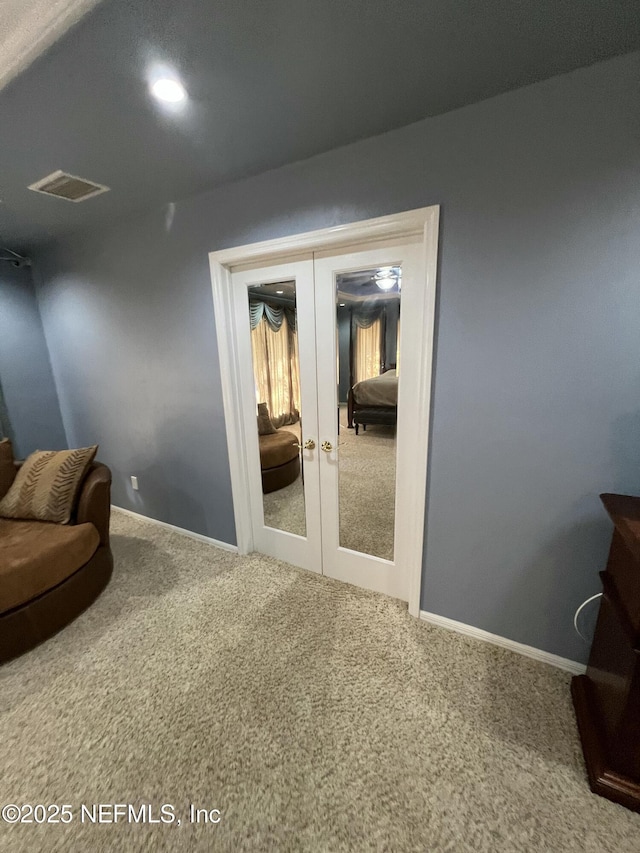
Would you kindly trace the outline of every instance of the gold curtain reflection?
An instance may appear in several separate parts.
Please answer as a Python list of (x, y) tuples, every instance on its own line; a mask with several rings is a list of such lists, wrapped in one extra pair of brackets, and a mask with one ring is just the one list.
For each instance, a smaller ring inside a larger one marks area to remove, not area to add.
[(381, 365), (381, 348), (382, 322), (380, 317), (367, 328), (356, 327), (354, 377), (355, 383), (380, 375)]
[(295, 423), (299, 418), (300, 410), (300, 385), (299, 364), (296, 332), (291, 330), (285, 316), (279, 330), (275, 332), (264, 318), (259, 323), (251, 332), (253, 364), (256, 389), (256, 403), (267, 402), (272, 422), (277, 427), (287, 424)]

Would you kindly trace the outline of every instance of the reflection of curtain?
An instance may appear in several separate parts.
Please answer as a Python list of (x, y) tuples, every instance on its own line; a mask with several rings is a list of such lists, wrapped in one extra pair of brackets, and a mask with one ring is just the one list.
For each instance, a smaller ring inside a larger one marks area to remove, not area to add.
[(377, 300), (369, 300), (361, 304), (356, 305), (353, 310), (353, 320), (356, 327), (364, 329), (368, 328), (384, 315), (384, 304)]
[(277, 427), (295, 422), (299, 419), (300, 405), (300, 379), (296, 332), (291, 329), (288, 320), (287, 314), (282, 313), (278, 329), (274, 330), (265, 316), (251, 331), (254, 375), (256, 387), (256, 403), (267, 402), (272, 422)]
[(362, 381), (380, 375), (381, 364), (382, 320), (379, 318), (365, 328), (356, 324), (354, 371), (354, 382)]
[(274, 305), (261, 300), (254, 299), (250, 299), (250, 322), (252, 331), (256, 327), (264, 317), (274, 331), (278, 331), (282, 325), (283, 317), (286, 317), (290, 328), (295, 331), (296, 326), (295, 305)]

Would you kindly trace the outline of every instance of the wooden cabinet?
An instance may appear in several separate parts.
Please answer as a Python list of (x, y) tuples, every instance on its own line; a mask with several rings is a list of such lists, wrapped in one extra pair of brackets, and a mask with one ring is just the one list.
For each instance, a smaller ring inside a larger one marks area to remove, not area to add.
[(603, 594), (586, 675), (578, 676), (572, 680), (572, 695), (591, 789), (596, 793), (636, 811), (640, 811), (640, 498), (605, 493), (601, 499), (615, 526), (606, 570), (600, 573), (603, 585)]

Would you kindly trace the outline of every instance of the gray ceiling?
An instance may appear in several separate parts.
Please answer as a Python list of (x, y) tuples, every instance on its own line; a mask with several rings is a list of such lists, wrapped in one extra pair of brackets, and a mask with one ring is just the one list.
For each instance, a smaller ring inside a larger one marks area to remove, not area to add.
[(100, 0), (0, 0), (0, 89), (24, 69), (85, 15)]
[[(639, 0), (280, 0), (105, 0), (0, 93), (0, 243), (22, 250), (80, 227), (93, 226), (293, 161), (503, 92), (608, 57), (640, 48)], [(112, 187), (110, 192), (78, 205), (28, 192), (27, 185), (59, 168)], [(190, 93), (190, 101), (182, 113), (164, 114), (148, 96), (146, 77), (149, 66), (159, 60), (175, 67)]]

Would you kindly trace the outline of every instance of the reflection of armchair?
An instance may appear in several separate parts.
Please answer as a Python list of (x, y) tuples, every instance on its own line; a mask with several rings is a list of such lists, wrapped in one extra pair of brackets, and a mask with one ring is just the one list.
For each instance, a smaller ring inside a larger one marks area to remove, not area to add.
[(259, 444), (263, 493), (273, 492), (290, 484), (296, 480), (300, 473), (300, 460), (298, 440), (295, 434), (287, 430), (279, 430), (271, 434), (259, 435)]

